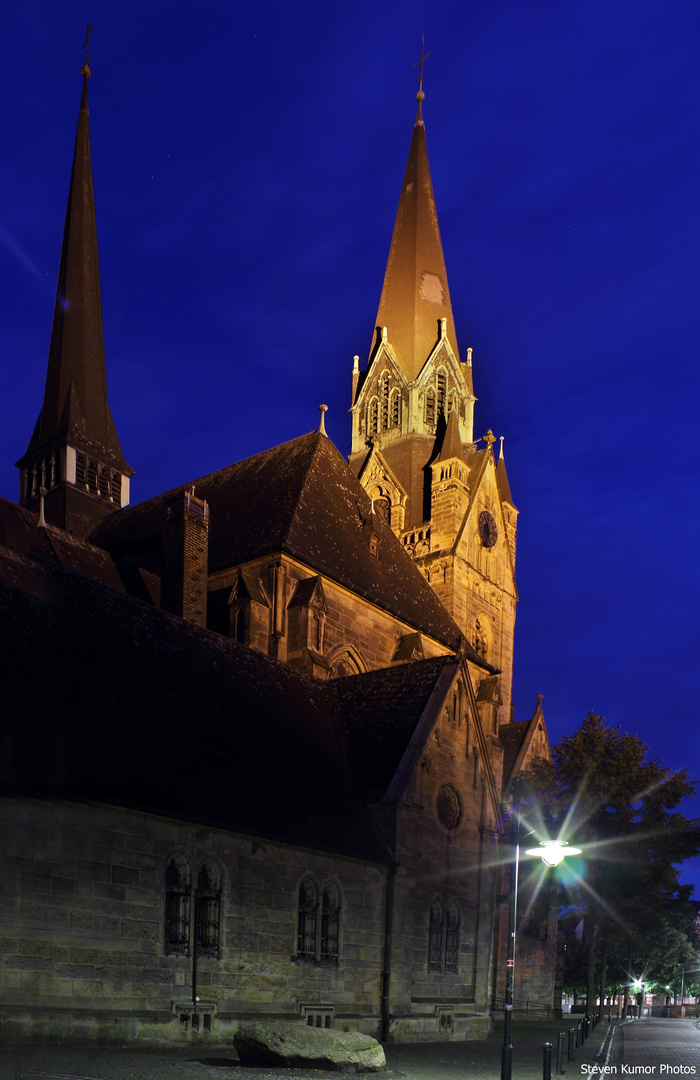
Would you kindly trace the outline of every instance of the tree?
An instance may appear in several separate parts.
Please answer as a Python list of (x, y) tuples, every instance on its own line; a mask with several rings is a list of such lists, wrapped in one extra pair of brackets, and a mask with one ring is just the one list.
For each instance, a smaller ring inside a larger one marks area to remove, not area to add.
[[(595, 950), (598, 945), (601, 1001), (605, 988), (608, 954), (624, 971), (629, 984), (634, 962), (662, 967), (661, 957), (684, 954), (680, 935), (691, 922), (690, 888), (679, 885), (677, 864), (700, 852), (700, 820), (689, 820), (676, 810), (683, 799), (695, 792), (695, 784), (685, 770), (673, 774), (657, 760), (646, 761), (647, 746), (638, 737), (607, 726), (601, 716), (590, 713), (575, 734), (564, 738), (552, 751), (552, 761), (538, 760), (530, 773), (525, 810), (535, 831), (570, 840), (584, 849), (579, 874), (563, 868), (559, 879), (568, 883), (568, 903), (583, 916), (587, 954), (587, 1011), (592, 1011), (596, 996), (595, 975)], [(627, 951), (624, 960), (620, 961), (620, 947)]]

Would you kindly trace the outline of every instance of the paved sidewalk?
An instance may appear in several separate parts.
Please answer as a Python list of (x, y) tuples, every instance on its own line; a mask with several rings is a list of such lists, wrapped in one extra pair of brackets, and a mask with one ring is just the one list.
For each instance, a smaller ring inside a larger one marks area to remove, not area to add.
[(697, 1021), (655, 1018), (643, 1018), (620, 1028), (618, 1034), (620, 1041), (616, 1054), (611, 1055), (610, 1064), (618, 1065), (617, 1075), (622, 1075), (621, 1064), (625, 1064), (625, 1072), (634, 1075), (651, 1075), (657, 1078), (677, 1076), (700, 1076), (700, 1032)]
[[(0, 1080), (338, 1080), (339, 1074), (316, 1070), (243, 1068), (230, 1044), (202, 1044), (155, 1050), (124, 1048), (103, 1050), (63, 1046), (38, 1046), (0, 1053)], [(598, 1080), (606, 1064), (611, 1075), (623, 1075), (637, 1066), (636, 1075), (651, 1075), (657, 1078), (700, 1075), (700, 1032), (693, 1021), (647, 1019), (609, 1024), (603, 1021), (569, 1065), (564, 1043), (564, 1076), (569, 1080), (583, 1076)], [(386, 1046), (387, 1068), (375, 1074), (378, 1080), (500, 1080), (502, 1024), (484, 1041), (393, 1045)], [(575, 1025), (577, 1017), (566, 1017), (562, 1020), (515, 1021), (513, 1025), (513, 1080), (542, 1080), (543, 1043), (553, 1043), (552, 1078), (556, 1080), (557, 1035)]]

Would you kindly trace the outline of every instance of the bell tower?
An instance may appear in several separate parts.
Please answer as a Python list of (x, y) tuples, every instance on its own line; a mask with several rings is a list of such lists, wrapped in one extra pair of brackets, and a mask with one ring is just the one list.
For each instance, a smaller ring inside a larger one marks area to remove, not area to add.
[(475, 440), (471, 348), (460, 358), (429, 166), (423, 113), (422, 59), (416, 118), (392, 236), (367, 369), (360, 372), (357, 357), (353, 371), (352, 438), (350, 462), (378, 511), (382, 512), (474, 649), (501, 671), (499, 697), (504, 720), (509, 714), (516, 593), (514, 573), (517, 516), (506, 474), (502, 448), (498, 461), (493, 453), (494, 434)]
[(88, 27), (81, 99), (59, 269), (43, 406), (26, 452), (16, 465), (20, 470), (20, 505), (38, 512), (43, 493), (45, 521), (84, 538), (100, 520), (129, 502), (129, 482), (133, 472), (124, 458), (108, 404), (89, 126), (88, 93), (89, 66), (87, 48), (91, 26)]

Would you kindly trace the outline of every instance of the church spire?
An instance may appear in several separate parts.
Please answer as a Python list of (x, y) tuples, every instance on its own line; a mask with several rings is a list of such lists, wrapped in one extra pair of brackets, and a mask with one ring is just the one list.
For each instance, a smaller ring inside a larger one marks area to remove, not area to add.
[(89, 27), (84, 66), (81, 71), (83, 84), (61, 254), (43, 405), (25, 456), (17, 463), (22, 472), (20, 502), (32, 509), (42, 486), (47, 488), (46, 515), (48, 522), (78, 533), (86, 533), (99, 519), (128, 501), (128, 483), (133, 471), (125, 462), (108, 403), (107, 392), (89, 126), (88, 89), (89, 68), (87, 50)]
[(410, 383), (416, 379), (438, 340), (439, 320), (446, 319), (446, 336), (456, 358), (459, 354), (430, 172), (422, 109), (423, 99), (423, 63), (426, 58), (422, 48), (420, 67), (417, 114), (395, 222), (376, 323), (378, 327), (387, 327), (387, 340), (392, 344), (399, 366)]

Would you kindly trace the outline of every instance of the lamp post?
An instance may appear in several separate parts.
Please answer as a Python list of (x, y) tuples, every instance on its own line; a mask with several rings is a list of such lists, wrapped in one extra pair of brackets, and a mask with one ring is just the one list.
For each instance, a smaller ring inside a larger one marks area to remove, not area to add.
[[(514, 805), (512, 819), (512, 831), (511, 835), (514, 852), (513, 870), (510, 877), (509, 894), (509, 925), (504, 1012), (504, 1041), (502, 1050), (501, 1073), (501, 1080), (511, 1080), (512, 1072), (512, 1021), (516, 934), (517, 892), (520, 851), (520, 813), (518, 805)], [(566, 840), (540, 841), (537, 848), (526, 849), (525, 855), (540, 857), (547, 866), (556, 867), (568, 855), (581, 854), (581, 849), (569, 845)]]

